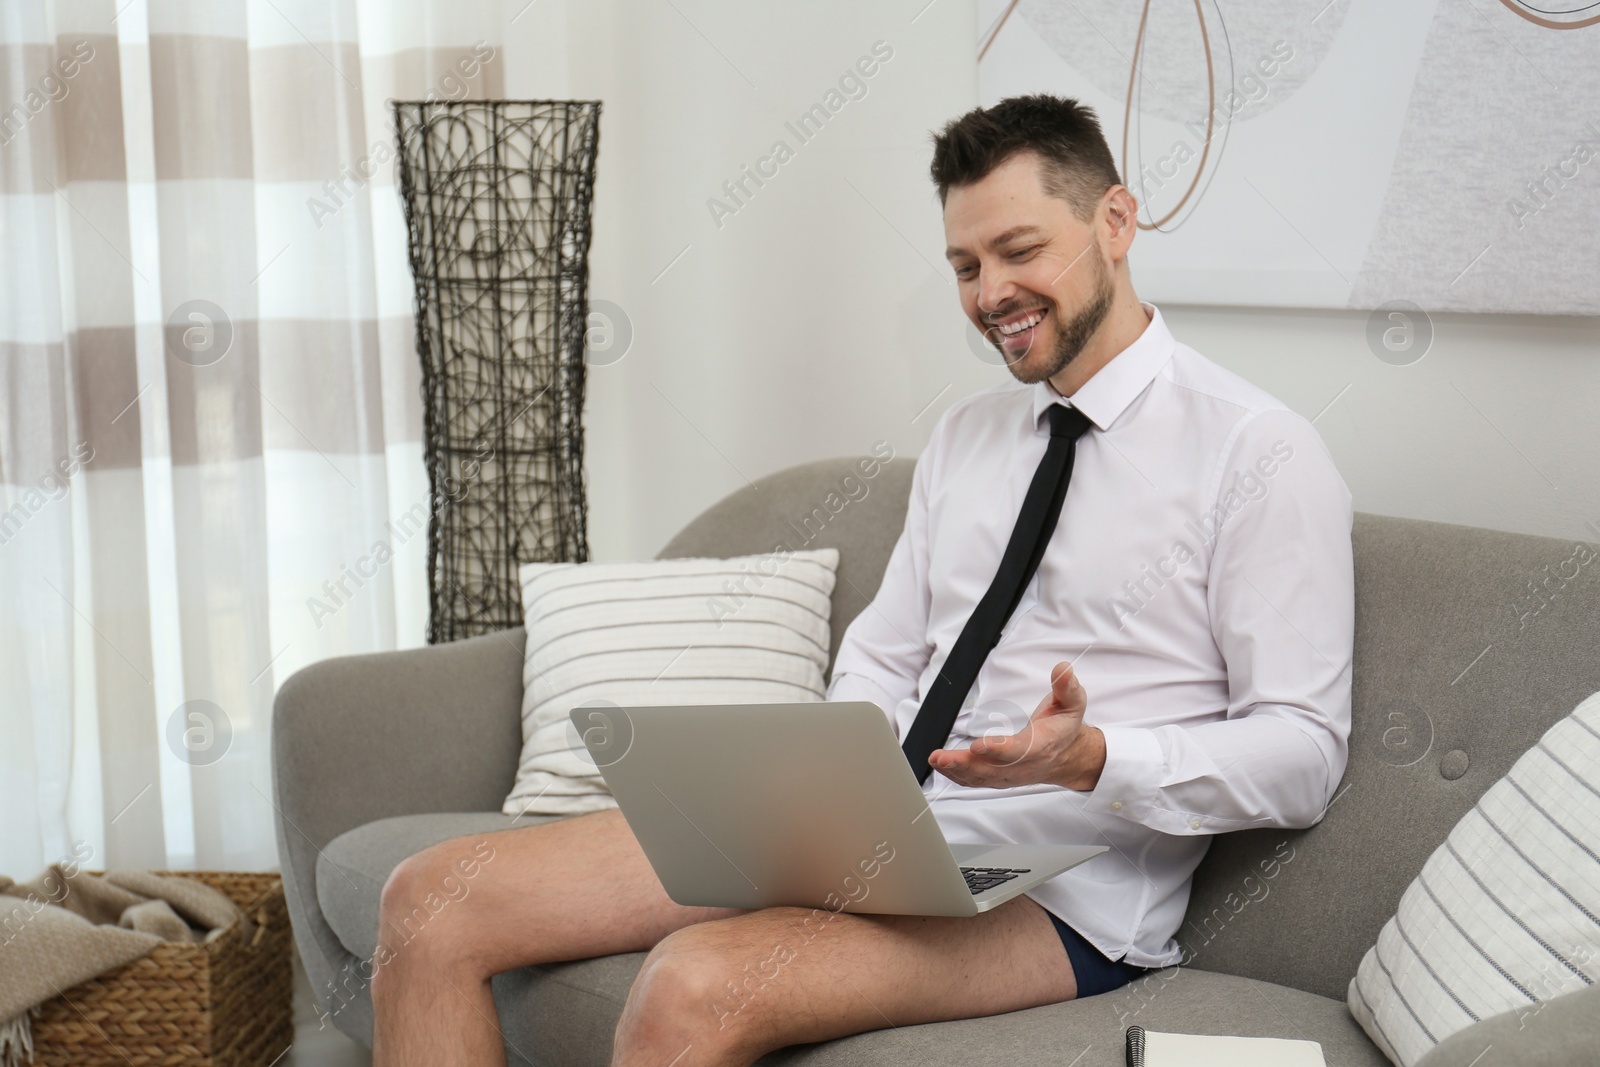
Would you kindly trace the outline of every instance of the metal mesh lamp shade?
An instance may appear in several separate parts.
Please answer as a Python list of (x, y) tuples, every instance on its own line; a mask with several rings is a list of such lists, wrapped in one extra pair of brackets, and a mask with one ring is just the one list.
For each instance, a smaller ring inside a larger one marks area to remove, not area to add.
[(459, 102), (392, 102), (398, 141), (398, 177), (416, 293), (416, 346), (421, 360), (425, 459), (431, 492), (428, 557), (430, 643), (464, 638), (522, 624), (516, 569), (524, 561), (586, 561), (588, 554), (583, 456), (584, 345), (592, 198), (600, 104), (596, 101), (467, 101)]

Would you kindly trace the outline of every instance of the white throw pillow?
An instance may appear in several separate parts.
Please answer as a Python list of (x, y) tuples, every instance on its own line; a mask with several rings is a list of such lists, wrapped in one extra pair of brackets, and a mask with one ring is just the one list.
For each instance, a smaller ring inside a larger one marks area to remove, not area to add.
[(1458, 823), (1403, 895), (1395, 917), (1386, 923), (1349, 986), (1347, 1002), (1358, 1023), (1393, 1062), (1409, 1067), (1448, 1036), (1482, 1018), (1517, 1009), (1533, 1015), (1550, 999), (1589, 986), (1600, 974), (1600, 696), (1600, 692), (1581, 702), (1572, 715), (1553, 726)]
[(578, 814), (617, 806), (568, 716), (580, 704), (624, 706), (787, 702), (823, 699), (830, 641), (830, 609), (839, 555), (837, 548), (793, 552), (785, 548), (768, 554), (724, 559), (696, 558), (596, 563), (529, 563), (519, 568), (526, 632), (522, 721), (523, 746), (516, 782), (502, 809), (507, 814)]

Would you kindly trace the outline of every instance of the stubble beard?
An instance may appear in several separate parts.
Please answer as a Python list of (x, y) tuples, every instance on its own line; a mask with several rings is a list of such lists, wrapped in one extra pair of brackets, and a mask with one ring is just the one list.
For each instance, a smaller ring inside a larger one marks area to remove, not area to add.
[(1039, 370), (1025, 366), (1030, 350), (1012, 362), (1001, 348), (1001, 354), (1013, 376), (1022, 383), (1029, 384), (1055, 377), (1074, 359), (1078, 356), (1103, 323), (1112, 308), (1115, 294), (1110, 272), (1097, 256), (1094, 260), (1096, 277), (1094, 294), (1088, 303), (1076, 313), (1070, 321), (1056, 329), (1056, 343), (1048, 361)]

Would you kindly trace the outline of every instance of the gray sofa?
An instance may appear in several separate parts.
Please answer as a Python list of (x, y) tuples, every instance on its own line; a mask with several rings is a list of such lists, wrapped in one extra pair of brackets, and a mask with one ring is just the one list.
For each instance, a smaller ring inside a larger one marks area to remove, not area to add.
[[(886, 1030), (772, 1054), (763, 1064), (913, 1064), (1120, 1065), (1123, 1027), (1306, 1038), (1321, 1042), (1330, 1067), (1386, 1063), (1344, 1008), (1346, 985), (1406, 886), (1452, 825), (1542, 732), (1600, 685), (1600, 599), (1592, 572), (1565, 577), (1571, 542), (1358, 513), (1354, 530), (1357, 612), (1351, 757), (1341, 789), (1322, 822), (1308, 831), (1250, 831), (1219, 837), (1198, 871), (1181, 939), (1189, 962), (1107, 995), (985, 1019)], [(325, 660), (290, 677), (276, 697), (273, 740), (279, 853), (298, 948), (324, 1011), (340, 1030), (370, 1045), (371, 1006), (367, 991), (381, 886), (400, 859), (440, 839), (510, 826), (499, 810), (518, 765), (523, 633), (516, 629), (427, 649)], [(661, 557), (754, 555), (785, 541), (794, 548), (834, 546), (842, 553), (832, 619), (834, 653), (846, 624), (869, 602), (902, 525), (913, 462), (892, 460), (835, 512), (823, 506), (854, 464), (840, 458), (776, 473), (712, 506), (668, 543)], [(613, 1026), (642, 954), (510, 971), (493, 984), (511, 1062), (574, 1067), (607, 1063)], [(1425, 1067), (1600, 1063), (1600, 990), (1564, 997), (1526, 1021), (1509, 1015), (1483, 1021), (1433, 1050)]]

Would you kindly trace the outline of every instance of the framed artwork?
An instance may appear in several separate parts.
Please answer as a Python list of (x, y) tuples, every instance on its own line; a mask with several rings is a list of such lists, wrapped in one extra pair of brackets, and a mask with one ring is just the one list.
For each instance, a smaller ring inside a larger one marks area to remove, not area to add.
[(979, 91), (983, 105), (1023, 93), (1046, 92), (1078, 99), (1097, 112), (1125, 183), (1140, 201), (1141, 234), (1133, 249), (1142, 295), (1176, 302), (1373, 309), (1401, 302), (1432, 310), (1591, 315), (1600, 308), (1600, 0), (1319, 0), (1248, 3), (1225, 0), (980, 0)]

